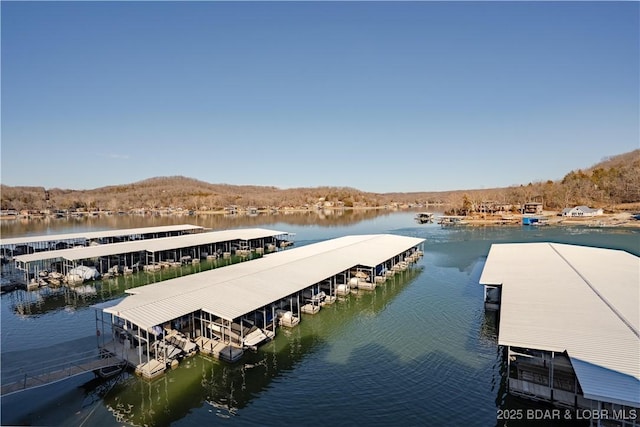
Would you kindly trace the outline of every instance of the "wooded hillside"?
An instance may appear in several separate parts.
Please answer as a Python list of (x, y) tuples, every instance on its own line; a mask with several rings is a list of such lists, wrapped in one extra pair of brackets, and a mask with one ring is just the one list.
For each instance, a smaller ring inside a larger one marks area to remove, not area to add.
[(1, 209), (64, 210), (71, 209), (125, 211), (132, 209), (157, 209), (169, 207), (193, 210), (219, 210), (232, 205), (240, 207), (275, 208), (311, 206), (378, 207), (394, 203), (407, 204), (443, 203), (461, 207), (464, 202), (478, 205), (483, 201), (493, 201), (504, 204), (519, 204), (530, 201), (542, 201), (547, 209), (560, 209), (564, 207), (582, 204), (600, 207), (608, 207), (624, 203), (640, 203), (640, 149), (631, 152), (611, 157), (587, 169), (570, 171), (562, 180), (530, 183), (505, 188), (440, 192), (398, 193), (369, 193), (346, 187), (326, 187), (281, 189), (274, 187), (213, 184), (182, 176), (153, 178), (126, 185), (111, 186), (89, 190), (78, 190), (38, 187), (13, 187), (1, 185)]

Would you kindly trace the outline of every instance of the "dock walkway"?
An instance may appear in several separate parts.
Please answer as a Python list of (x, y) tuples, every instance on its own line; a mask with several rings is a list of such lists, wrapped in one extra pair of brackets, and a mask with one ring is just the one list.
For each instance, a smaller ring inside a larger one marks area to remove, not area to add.
[(95, 349), (91, 351), (72, 355), (65, 358), (66, 362), (59, 364), (49, 365), (44, 365), (34, 368), (27, 372), (21, 369), (17, 372), (9, 374), (3, 381), (0, 391), (0, 395), (4, 396), (9, 394), (28, 389), (42, 386), (89, 372), (108, 367), (115, 366), (122, 364), (122, 359), (113, 356), (105, 357), (100, 357)]

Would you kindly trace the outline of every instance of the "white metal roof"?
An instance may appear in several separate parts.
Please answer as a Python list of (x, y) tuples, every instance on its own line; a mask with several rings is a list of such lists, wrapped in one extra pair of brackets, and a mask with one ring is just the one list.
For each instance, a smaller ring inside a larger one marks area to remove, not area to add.
[(65, 240), (88, 239), (94, 239), (110, 237), (126, 236), (153, 233), (158, 233), (180, 231), (200, 230), (204, 227), (187, 224), (177, 225), (138, 228), (124, 229), (117, 229), (100, 231), (42, 235), (18, 237), (16, 238), (1, 239), (0, 245), (17, 245), (41, 242), (61, 241)]
[(561, 352), (567, 351), (586, 398), (640, 407), (640, 258), (623, 251), (553, 243), (521, 243), (517, 244), (493, 244), (479, 282), (485, 285), (502, 285), (502, 298), (500, 312), (499, 344), (518, 347)]
[(306, 288), (329, 277), (358, 265), (374, 267), (413, 247), (422, 243), (425, 239), (391, 235), (375, 235), (348, 236), (267, 255), (263, 258), (157, 283), (129, 290), (132, 295), (105, 311), (126, 319), (146, 329), (201, 309), (221, 317), (232, 320)]
[(207, 232), (177, 236), (99, 245), (33, 253), (14, 257), (15, 261), (28, 262), (40, 260), (63, 258), (72, 261), (118, 254), (124, 254), (144, 251), (153, 252), (191, 247), (213, 243), (237, 240), (249, 240), (289, 234), (287, 232), (256, 228), (251, 229), (241, 229)]

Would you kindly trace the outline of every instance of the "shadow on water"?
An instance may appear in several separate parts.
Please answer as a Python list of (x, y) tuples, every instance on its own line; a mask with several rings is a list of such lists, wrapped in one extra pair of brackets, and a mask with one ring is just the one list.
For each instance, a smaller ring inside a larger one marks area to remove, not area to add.
[(413, 267), (373, 291), (360, 291), (323, 308), (316, 316), (303, 316), (302, 322), (294, 329), (281, 328), (274, 340), (261, 347), (257, 352), (246, 352), (240, 363), (232, 365), (201, 355), (183, 361), (180, 366), (160, 378), (150, 382), (133, 376), (115, 386), (104, 399), (104, 403), (117, 422), (135, 425), (165, 426), (183, 418), (194, 410), (202, 411), (216, 420), (236, 418), (236, 422), (243, 422), (243, 410), (262, 394), (287, 381), (287, 377), (294, 375), (295, 369), (304, 359), (322, 352), (326, 345), (326, 336), (338, 332), (360, 316), (377, 316), (408, 285), (421, 273), (422, 267)]
[[(323, 309), (315, 316), (304, 315), (301, 324), (293, 330), (280, 330), (276, 339), (253, 353), (247, 353), (240, 364), (230, 365), (200, 356), (183, 361), (179, 367), (150, 383), (130, 374), (111, 384), (83, 378), (84, 386), (59, 393), (29, 392), (5, 404), (25, 407), (24, 414), (11, 416), (3, 401), (2, 424), (71, 425), (85, 426), (104, 425), (255, 425), (291, 423), (313, 425), (444, 425), (495, 426), (566, 425), (552, 420), (498, 420), (498, 411), (507, 409), (540, 409), (546, 406), (516, 399), (506, 393), (506, 366), (501, 347), (497, 345), (497, 316), (483, 310), (482, 287), (477, 282), (491, 243), (548, 241), (623, 249), (640, 256), (638, 230), (591, 229), (562, 227), (477, 227), (443, 228), (437, 225), (412, 226), (412, 216), (402, 214), (393, 221), (382, 221), (342, 230), (333, 222), (329, 231), (305, 226), (306, 218), (300, 218), (299, 242), (311, 242), (348, 233), (394, 230), (400, 234), (426, 238), (425, 257), (415, 269), (415, 286), (408, 286), (414, 278), (389, 282), (372, 292), (356, 294)], [(121, 295), (126, 286), (100, 289), (97, 296), (74, 296), (57, 296), (58, 300), (38, 307), (33, 303), (25, 323), (41, 314), (61, 309), (81, 307)], [(129, 227), (192, 223), (191, 218), (152, 219), (141, 217), (138, 223), (91, 224), (83, 223), (77, 227), (125, 228)], [(241, 227), (233, 218), (217, 219), (196, 217), (196, 224), (206, 226), (220, 220), (220, 228)], [(258, 215), (255, 225), (270, 224)], [(285, 224), (285, 214), (272, 218)], [(43, 403), (53, 395), (60, 396), (52, 403)], [(18, 358), (26, 354), (24, 350), (10, 356)], [(94, 333), (90, 324), (86, 332)]]

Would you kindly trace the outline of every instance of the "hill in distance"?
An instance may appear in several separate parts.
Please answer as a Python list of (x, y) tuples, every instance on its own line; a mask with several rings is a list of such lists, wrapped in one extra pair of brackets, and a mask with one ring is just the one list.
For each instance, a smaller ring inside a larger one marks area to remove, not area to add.
[(542, 200), (547, 208), (554, 209), (580, 204), (603, 207), (640, 202), (640, 149), (610, 157), (586, 169), (570, 171), (562, 180), (531, 183), (511, 187), (479, 190), (475, 189), (439, 192), (387, 193), (370, 193), (347, 187), (322, 187), (281, 189), (269, 186), (214, 184), (183, 176), (156, 177), (129, 184), (109, 186), (88, 190), (77, 190), (37, 187), (1, 186), (1, 208), (21, 210), (66, 209), (104, 210), (154, 209), (169, 207), (198, 210), (220, 210), (227, 206), (234, 205), (240, 207), (272, 207), (276, 208), (310, 206), (321, 204), (348, 207), (379, 207), (394, 203), (405, 204), (461, 204), (464, 197), (476, 202), (487, 200), (518, 204), (537, 199)]

